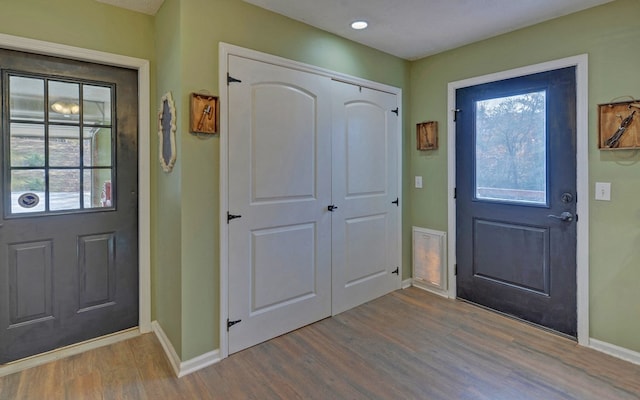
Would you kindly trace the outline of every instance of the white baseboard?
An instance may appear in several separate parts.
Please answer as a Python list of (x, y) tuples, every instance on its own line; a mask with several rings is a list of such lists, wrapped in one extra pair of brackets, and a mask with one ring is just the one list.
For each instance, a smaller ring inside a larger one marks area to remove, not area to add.
[(8, 363), (0, 367), (0, 377), (8, 375), (45, 364), (54, 361), (112, 344), (139, 336), (140, 332), (137, 327), (75, 344), (51, 351)]
[(176, 376), (179, 378), (199, 370), (216, 363), (221, 360), (220, 351), (217, 349), (183, 362), (178, 355), (170, 341), (157, 321), (152, 321), (152, 328), (161, 344)]
[(412, 286), (412, 278), (408, 278), (410, 279), (403, 280), (401, 283), (401, 289), (406, 289)]
[(596, 339), (590, 338), (589, 343), (589, 347), (595, 350), (608, 354), (612, 356), (623, 360), (628, 361), (634, 364), (640, 365), (640, 352), (636, 352), (632, 350), (615, 345), (602, 341)]
[(440, 296), (445, 298), (449, 298), (448, 292), (446, 291), (442, 291), (435, 288), (429, 286), (417, 280), (413, 280), (411, 284), (413, 286), (429, 292)]

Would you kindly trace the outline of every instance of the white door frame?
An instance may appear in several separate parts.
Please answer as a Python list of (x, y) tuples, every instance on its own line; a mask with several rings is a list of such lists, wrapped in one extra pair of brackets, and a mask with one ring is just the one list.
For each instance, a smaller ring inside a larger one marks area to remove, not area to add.
[(60, 57), (106, 65), (136, 69), (138, 73), (138, 192), (138, 202), (139, 300), (139, 321), (138, 330), (142, 333), (151, 332), (151, 295), (150, 262), (151, 247), (150, 242), (150, 110), (150, 69), (148, 60), (92, 50), (65, 45), (4, 34), (0, 34), (0, 47), (7, 49)]
[(576, 67), (576, 105), (577, 111), (576, 118), (577, 140), (576, 145), (577, 173), (577, 213), (579, 220), (577, 227), (577, 272), (577, 333), (579, 345), (589, 346), (589, 255), (588, 251), (589, 217), (588, 143), (588, 54), (584, 54), (575, 56), (467, 79), (448, 83), (448, 139), (448, 232), (449, 236), (448, 263), (448, 297), (457, 298), (455, 269), (456, 259), (456, 203), (454, 197), (454, 191), (456, 184), (456, 126), (454, 119), (456, 104), (456, 90), (462, 88), (500, 80), (568, 67)]
[[(220, 166), (219, 170), (220, 194), (219, 204), (220, 232), (220, 337), (219, 349), (221, 359), (228, 357), (228, 333), (226, 327), (226, 323), (228, 311), (228, 232), (227, 228), (228, 192), (228, 107), (227, 88), (228, 56), (233, 55), (324, 76), (347, 83), (397, 95), (399, 111), (398, 126), (398, 193), (402, 193), (402, 89), (299, 62), (221, 42), (219, 46), (219, 86), (220, 108)], [(402, 231), (401, 227), (402, 215), (402, 208), (400, 204), (397, 230), (401, 249), (402, 247)], [(402, 261), (401, 252), (399, 252), (397, 262), (402, 276)]]

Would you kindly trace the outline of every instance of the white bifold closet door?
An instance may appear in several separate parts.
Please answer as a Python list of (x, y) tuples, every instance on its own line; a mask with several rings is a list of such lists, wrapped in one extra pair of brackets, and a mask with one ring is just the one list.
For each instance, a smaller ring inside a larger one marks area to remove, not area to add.
[[(332, 315), (400, 287), (400, 276), (392, 272), (398, 265), (399, 231), (398, 227), (399, 207), (392, 203), (397, 197), (397, 150), (398, 142), (396, 114), (392, 113), (397, 96), (333, 81), (328, 77), (236, 56), (228, 55), (228, 73), (239, 82), (231, 82), (228, 87), (229, 114), (228, 145), (228, 194), (229, 214), (239, 216), (228, 221), (228, 317), (231, 324), (227, 338), (230, 354)], [(361, 95), (352, 98), (353, 89)], [(396, 131), (388, 131), (392, 124)]]
[(334, 315), (400, 288), (401, 282), (399, 266), (400, 249), (399, 230), (400, 216), (398, 178), (399, 173), (398, 158), (398, 115), (396, 95), (388, 93), (334, 81), (332, 93), (333, 124), (332, 161), (332, 198), (337, 207), (332, 215), (332, 311)]

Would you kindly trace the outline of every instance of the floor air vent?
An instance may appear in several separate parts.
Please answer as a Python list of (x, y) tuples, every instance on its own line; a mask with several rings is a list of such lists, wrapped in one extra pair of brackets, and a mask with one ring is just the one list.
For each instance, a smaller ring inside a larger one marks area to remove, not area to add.
[(446, 295), (447, 287), (446, 236), (445, 232), (416, 227), (413, 227), (412, 237), (413, 247), (413, 284), (418, 287)]

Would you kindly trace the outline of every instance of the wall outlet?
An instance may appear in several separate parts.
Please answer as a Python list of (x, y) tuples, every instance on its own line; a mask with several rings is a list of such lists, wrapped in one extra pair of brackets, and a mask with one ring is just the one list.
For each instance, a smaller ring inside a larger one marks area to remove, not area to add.
[(610, 201), (611, 199), (611, 183), (609, 182), (596, 182), (595, 185), (595, 200)]
[(415, 176), (415, 188), (422, 188), (423, 186), (422, 180), (422, 176)]

